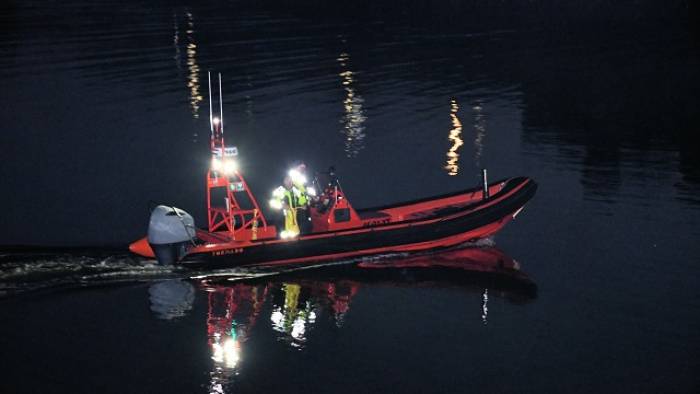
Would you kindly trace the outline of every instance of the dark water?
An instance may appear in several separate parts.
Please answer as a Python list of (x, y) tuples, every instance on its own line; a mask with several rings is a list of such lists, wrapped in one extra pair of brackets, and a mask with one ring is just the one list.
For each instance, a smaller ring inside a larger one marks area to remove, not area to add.
[[(298, 2), (147, 2), (11, 1), (0, 5), (0, 48), (1, 244), (41, 245), (49, 248), (5, 248), (0, 257), (0, 391), (5, 392), (460, 392), (697, 392), (700, 345), (700, 152), (694, 138), (700, 128), (700, 60), (693, 2), (499, 2), (357, 1), (340, 6), (309, 0)], [(125, 244), (144, 235), (150, 201), (166, 202), (189, 210), (201, 224), (204, 218), (204, 173), (208, 164), (207, 70), (223, 73), (226, 136), (240, 148), (242, 169), (256, 194), (266, 197), (291, 161), (301, 158), (318, 170), (334, 164), (352, 203), (361, 207), (445, 193), (477, 185), (479, 168), (486, 167), (493, 179), (526, 174), (539, 182), (538, 194), (516, 220), (486, 244), (445, 256), (400, 256), (296, 272), (250, 271), (194, 273), (160, 267), (126, 254)]]

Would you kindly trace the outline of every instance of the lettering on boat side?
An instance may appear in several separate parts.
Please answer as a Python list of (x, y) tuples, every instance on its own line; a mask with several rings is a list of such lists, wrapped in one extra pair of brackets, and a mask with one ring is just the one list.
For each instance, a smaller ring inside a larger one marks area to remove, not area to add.
[(389, 223), (390, 222), (390, 218), (384, 218), (386, 219), (381, 219), (365, 221), (363, 224), (363, 227), (377, 226), (377, 225)]
[(212, 256), (219, 256), (226, 255), (243, 253), (244, 249), (242, 248), (237, 248), (233, 249), (230, 249), (214, 251), (212, 252)]

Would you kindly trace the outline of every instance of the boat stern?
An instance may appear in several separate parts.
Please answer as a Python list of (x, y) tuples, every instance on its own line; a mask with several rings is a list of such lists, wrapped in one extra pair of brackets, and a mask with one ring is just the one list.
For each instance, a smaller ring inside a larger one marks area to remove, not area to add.
[(143, 257), (151, 258), (155, 258), (155, 254), (153, 250), (148, 242), (148, 237), (144, 237), (134, 242), (129, 245), (129, 250), (133, 253), (139, 255)]

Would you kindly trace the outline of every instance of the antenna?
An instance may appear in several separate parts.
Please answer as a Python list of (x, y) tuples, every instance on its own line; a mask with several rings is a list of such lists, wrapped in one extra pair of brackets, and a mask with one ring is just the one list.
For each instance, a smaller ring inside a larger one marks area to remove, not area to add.
[(209, 70), (208, 74), (208, 78), (209, 96), (210, 117), (210, 128), (211, 136), (213, 139), (213, 111), (212, 104), (211, 83), (211, 73)]
[(223, 115), (223, 106), (221, 78), (221, 73), (218, 73), (219, 81), (220, 109), (221, 133), (223, 139), (224, 128)]
[[(213, 106), (211, 72), (208, 71), (210, 118), (211, 135), (210, 144), (212, 158), (210, 167), (207, 173), (207, 204), (209, 232), (229, 232), (231, 240), (235, 239), (235, 234), (242, 234), (244, 238), (256, 239), (261, 230), (258, 228), (259, 222), (263, 225), (262, 233), (266, 233), (268, 229), (267, 223), (256, 200), (240, 172), (235, 157), (239, 154), (236, 146), (225, 146), (223, 131), (223, 112), (222, 75), (218, 72), (219, 104), (219, 114), (214, 118)], [(243, 192), (248, 196), (241, 201), (247, 201), (245, 208), (241, 206), (237, 196)], [(225, 205), (221, 207), (221, 197), (223, 193)], [(276, 231), (271, 227), (272, 234)]]

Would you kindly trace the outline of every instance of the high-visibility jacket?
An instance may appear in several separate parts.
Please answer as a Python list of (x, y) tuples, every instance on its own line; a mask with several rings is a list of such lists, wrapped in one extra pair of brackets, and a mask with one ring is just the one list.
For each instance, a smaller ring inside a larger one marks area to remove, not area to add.
[(303, 171), (300, 171), (298, 167), (290, 170), (288, 174), (291, 179), (293, 186), (297, 189), (299, 193), (298, 197), (300, 206), (304, 206), (308, 205), (309, 201), (306, 185), (306, 177)]
[(298, 202), (301, 207), (302, 205), (302, 207), (307, 205), (309, 200), (307, 192), (304, 183), (298, 182), (293, 182), (293, 190), (296, 189)]
[(273, 204), (277, 207), (281, 207), (285, 203), (289, 208), (294, 209), (307, 204), (308, 199), (304, 191), (301, 190), (294, 186), (293, 186), (291, 190), (286, 189), (284, 186), (280, 186), (274, 190), (271, 202)]
[(300, 233), (299, 227), (297, 222), (296, 213), (296, 209), (300, 207), (299, 198), (301, 192), (293, 186), (291, 190), (289, 190), (282, 186), (281, 186), (273, 191), (273, 197), (270, 202), (273, 207), (282, 208), (285, 219), (285, 229), (283, 234), (283, 238), (294, 237)]

